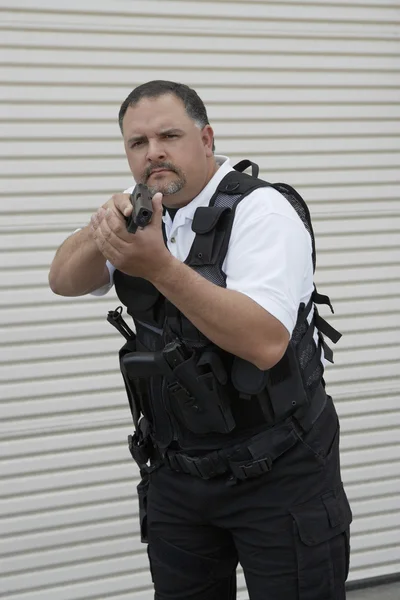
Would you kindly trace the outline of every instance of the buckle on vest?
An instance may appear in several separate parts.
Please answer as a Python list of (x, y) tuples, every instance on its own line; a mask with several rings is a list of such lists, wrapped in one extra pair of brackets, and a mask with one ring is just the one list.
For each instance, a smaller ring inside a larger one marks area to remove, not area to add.
[(234, 475), (237, 479), (244, 480), (260, 476), (264, 473), (271, 471), (272, 467), (272, 459), (268, 456), (263, 458), (255, 461), (243, 463), (238, 463), (230, 462), (229, 465)]
[(227, 466), (226, 461), (224, 461), (218, 455), (216, 451), (208, 455), (198, 457), (194, 457), (180, 453), (175, 453), (168, 450), (164, 458), (171, 469), (177, 472), (182, 472), (205, 479), (209, 479), (218, 475), (221, 475), (227, 472)]

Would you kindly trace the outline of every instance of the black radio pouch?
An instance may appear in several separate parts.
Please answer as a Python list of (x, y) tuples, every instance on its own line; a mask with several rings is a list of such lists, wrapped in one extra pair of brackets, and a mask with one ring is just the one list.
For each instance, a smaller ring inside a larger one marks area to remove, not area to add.
[(240, 393), (242, 398), (249, 399), (256, 396), (268, 421), (271, 414), (275, 420), (281, 420), (299, 408), (309, 404), (298, 362), (296, 358), (296, 351), (290, 342), (283, 357), (275, 366), (263, 372), (251, 363), (237, 357), (234, 359), (231, 375), (235, 389)]

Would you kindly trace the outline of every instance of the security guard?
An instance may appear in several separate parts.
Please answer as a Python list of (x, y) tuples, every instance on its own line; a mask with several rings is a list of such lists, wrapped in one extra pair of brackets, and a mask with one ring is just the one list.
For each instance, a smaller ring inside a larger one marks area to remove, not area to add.
[[(214, 155), (213, 133), (204, 105), (196, 92), (185, 85), (166, 81), (153, 81), (137, 87), (122, 104), (119, 117), (127, 158), (135, 181), (149, 187), (153, 212), (151, 223), (133, 233), (127, 232), (127, 219), (132, 219), (131, 191), (115, 195), (94, 214), (89, 225), (68, 238), (57, 251), (48, 277), (53, 292), (63, 295), (104, 294), (112, 285), (136, 325), (134, 334), (121, 315), (121, 308), (109, 312), (108, 319), (128, 340), (120, 352), (120, 363), (135, 426), (129, 445), (143, 477), (138, 487), (142, 536), (148, 543), (150, 565), (157, 600), (230, 600), (236, 598), (236, 565), (243, 565), (250, 600), (343, 600), (349, 563), (349, 527), (352, 514), (341, 482), (339, 458), (339, 423), (332, 399), (325, 391), (324, 362), (332, 358), (323, 334), (335, 341), (341, 336), (319, 316), (316, 304), (331, 302), (314, 287), (315, 245), (307, 205), (293, 189), (283, 184), (272, 185), (257, 178), (258, 167), (245, 160), (234, 169), (227, 158)], [(252, 165), (252, 176), (240, 172)]]

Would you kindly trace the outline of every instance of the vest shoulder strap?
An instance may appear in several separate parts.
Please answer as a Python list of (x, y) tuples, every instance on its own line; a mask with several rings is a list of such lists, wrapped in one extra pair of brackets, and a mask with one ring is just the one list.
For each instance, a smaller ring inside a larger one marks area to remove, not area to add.
[[(228, 247), (236, 208), (239, 202), (257, 188), (270, 186), (268, 183), (237, 171), (230, 171), (221, 181), (211, 199), (208, 207), (198, 207), (195, 213), (191, 229), (197, 234), (186, 262), (192, 267), (198, 268), (219, 266), (221, 269)], [(225, 285), (221, 280), (220, 285)]]

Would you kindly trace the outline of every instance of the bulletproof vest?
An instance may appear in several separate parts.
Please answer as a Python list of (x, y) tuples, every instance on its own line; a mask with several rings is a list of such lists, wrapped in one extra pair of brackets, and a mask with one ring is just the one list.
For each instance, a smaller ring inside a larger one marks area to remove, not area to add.
[[(318, 315), (316, 304), (327, 303), (333, 311), (329, 298), (318, 293), (316, 287), (308, 304), (299, 306), (296, 324), (287, 349), (281, 360), (271, 369), (263, 372), (254, 365), (219, 348), (208, 339), (170, 302), (146, 279), (129, 276), (117, 270), (114, 274), (116, 293), (134, 322), (136, 333), (132, 332), (121, 319), (121, 308), (109, 314), (109, 321), (130, 332), (127, 336), (128, 341), (120, 352), (120, 363), (135, 426), (143, 415), (159, 448), (176, 447), (189, 451), (220, 448), (258, 432), (299, 411), (305, 411), (316, 393), (324, 393), (323, 367), (321, 356), (323, 351), (326, 359), (332, 362), (332, 352), (325, 342), (324, 333), (335, 343), (342, 336)], [(226, 288), (226, 275), (222, 269), (238, 204), (257, 188), (272, 186), (288, 200), (299, 215), (311, 238), (314, 271), (316, 262), (314, 236), (308, 208), (299, 194), (287, 184), (271, 184), (257, 178), (259, 168), (249, 161), (241, 161), (219, 184), (208, 206), (196, 208), (192, 228), (196, 235), (185, 264), (216, 285)], [(251, 164), (252, 176), (241, 172)], [(318, 344), (314, 340), (314, 328), (318, 329)], [(165, 370), (165, 356), (168, 364)]]

